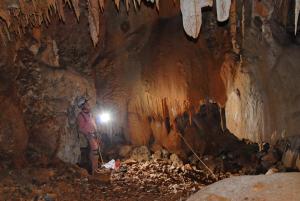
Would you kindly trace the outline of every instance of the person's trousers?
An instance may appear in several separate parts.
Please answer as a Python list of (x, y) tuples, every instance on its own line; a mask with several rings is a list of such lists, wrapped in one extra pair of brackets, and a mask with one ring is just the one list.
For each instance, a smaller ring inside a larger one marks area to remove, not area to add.
[(99, 152), (99, 144), (98, 140), (94, 134), (89, 134), (87, 137), (90, 149), (89, 157), (91, 162), (92, 170), (92, 175), (96, 169), (98, 169)]

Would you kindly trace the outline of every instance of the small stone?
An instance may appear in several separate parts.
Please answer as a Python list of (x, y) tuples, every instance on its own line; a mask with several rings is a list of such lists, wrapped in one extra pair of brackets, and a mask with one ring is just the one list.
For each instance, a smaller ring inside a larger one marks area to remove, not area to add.
[(261, 163), (264, 168), (268, 169), (272, 167), (275, 163), (279, 161), (279, 158), (276, 152), (276, 150), (270, 150), (267, 154), (263, 156), (261, 160), (263, 161)]
[(161, 150), (162, 156), (162, 158), (166, 159), (169, 158), (170, 153), (165, 149), (163, 149)]
[(276, 168), (270, 168), (266, 173), (265, 175), (270, 175), (278, 172), (280, 171)]
[(137, 161), (132, 159), (128, 159), (122, 162), (122, 163), (127, 165), (131, 165), (137, 163)]
[(189, 163), (193, 165), (197, 165), (198, 160), (196, 156), (194, 154), (188, 157), (188, 159)]
[(189, 164), (185, 164), (184, 166), (185, 170), (192, 171), (193, 169), (191, 165)]
[(44, 196), (44, 200), (47, 201), (55, 201), (57, 199), (57, 195), (52, 193), (50, 193), (52, 194), (48, 193)]
[(150, 153), (149, 149), (145, 146), (140, 146), (142, 147), (138, 147), (132, 150), (131, 155), (130, 159), (131, 158), (132, 159), (140, 162), (141, 161), (146, 161), (150, 159)]
[(119, 152), (119, 156), (120, 156), (124, 158), (128, 157), (130, 153), (132, 150), (132, 146), (128, 145), (123, 145), (125, 146), (120, 147)]
[(49, 181), (55, 174), (53, 170), (51, 169), (47, 169), (42, 168), (38, 169), (38, 170), (34, 172), (33, 176), (33, 180), (40, 184), (43, 184), (49, 182)]
[(152, 155), (152, 159), (154, 160), (158, 160), (162, 158), (162, 153), (159, 149), (159, 151), (157, 151), (153, 154)]
[(152, 152), (161, 151), (163, 149), (162, 146), (155, 143), (150, 147), (152, 148), (150, 148)]
[(176, 154), (172, 154), (170, 157), (170, 161), (171, 161), (173, 166), (178, 167), (179, 167), (183, 166), (183, 162), (182, 161)]

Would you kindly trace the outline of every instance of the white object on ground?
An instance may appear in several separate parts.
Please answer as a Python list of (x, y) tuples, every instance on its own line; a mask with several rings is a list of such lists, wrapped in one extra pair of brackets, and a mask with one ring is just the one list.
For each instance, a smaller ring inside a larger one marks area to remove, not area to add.
[(115, 169), (115, 160), (113, 159), (107, 163), (103, 164), (102, 166), (106, 168), (107, 169)]

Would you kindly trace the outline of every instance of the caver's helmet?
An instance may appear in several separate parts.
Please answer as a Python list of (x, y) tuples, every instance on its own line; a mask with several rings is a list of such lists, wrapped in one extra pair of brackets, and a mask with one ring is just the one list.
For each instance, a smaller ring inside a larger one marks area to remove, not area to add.
[(88, 99), (84, 97), (79, 97), (77, 102), (77, 106), (80, 108), (82, 108), (84, 104), (88, 101)]

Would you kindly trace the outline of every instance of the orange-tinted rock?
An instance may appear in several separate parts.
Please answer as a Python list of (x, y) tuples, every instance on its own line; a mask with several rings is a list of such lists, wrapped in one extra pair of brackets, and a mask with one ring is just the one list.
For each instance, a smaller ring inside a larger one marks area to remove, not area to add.
[(48, 119), (36, 125), (32, 131), (32, 133), (30, 137), (30, 143), (31, 147), (39, 152), (39, 153), (44, 154), (49, 157), (54, 157), (57, 152), (59, 147), (59, 143), (61, 132), (62, 132), (59, 126), (59, 123), (53, 119)]
[(0, 96), (0, 112), (1, 110), (0, 119), (0, 154), (8, 155), (15, 161), (15, 165), (20, 166), (24, 161), (24, 156), (26, 148), (27, 148), (28, 136), (27, 130), (24, 123), (23, 115), (19, 109), (14, 103), (12, 99), (6, 97)]

